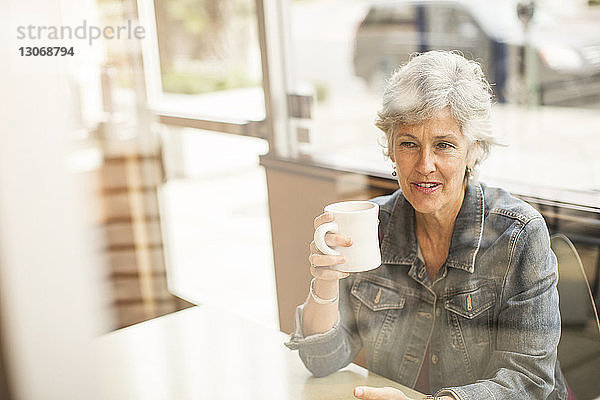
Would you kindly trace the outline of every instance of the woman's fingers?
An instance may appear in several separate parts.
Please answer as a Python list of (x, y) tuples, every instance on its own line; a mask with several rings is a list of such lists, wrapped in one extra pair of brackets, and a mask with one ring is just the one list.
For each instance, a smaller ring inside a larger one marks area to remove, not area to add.
[[(310, 271), (313, 276), (318, 279), (329, 280), (339, 280), (347, 277), (350, 273), (340, 272), (331, 268), (345, 262), (344, 256), (338, 255), (328, 255), (324, 254), (316, 248), (314, 241), (310, 243), (310, 250), (309, 261), (311, 265)], [(336, 233), (328, 232), (324, 237), (326, 245), (332, 247), (337, 247), (341, 246), (348, 247), (352, 245), (351, 238)], [(322, 224), (333, 221), (335, 217), (330, 213), (326, 212), (316, 217), (314, 221), (314, 225), (315, 229)]]
[[(327, 233), (325, 236), (325, 241), (327, 245), (331, 247), (338, 246), (348, 247), (352, 245), (352, 241), (350, 237), (345, 236), (333, 233)], [(322, 254), (316, 247), (312, 240), (310, 247), (311, 254), (316, 253)]]
[(345, 262), (344, 256), (340, 255), (326, 255), (318, 253), (313, 253), (309, 255), (309, 261), (313, 266), (320, 267), (328, 267), (337, 265), (341, 264)]
[(314, 226), (315, 230), (316, 228), (324, 223), (330, 222), (334, 220), (333, 214), (326, 212), (322, 214), (321, 214), (314, 219)]
[(310, 269), (311, 275), (318, 279), (329, 280), (340, 280), (350, 275), (348, 273), (337, 271), (331, 268), (344, 262), (344, 257), (342, 256), (325, 255), (317, 251), (314, 241), (310, 243), (310, 249), (311, 253), (309, 257), (309, 261), (311, 265)]
[[(340, 256), (328, 255), (331, 259), (332, 263), (319, 264), (311, 261), (311, 263), (322, 267), (329, 265), (334, 265), (339, 264), (344, 262), (341, 255)], [(314, 240), (310, 244), (309, 248), (310, 250), (310, 255), (321, 256), (326, 255), (321, 252), (317, 247)], [(343, 245), (345, 247), (352, 246), (352, 242), (342, 238), (338, 238), (335, 243), (347, 243)], [(335, 246), (335, 245), (327, 243), (330, 246)]]
[(397, 389), (390, 387), (377, 388), (373, 387), (363, 386), (359, 386), (354, 389), (354, 396), (359, 399), (368, 400), (410, 400), (403, 392)]
[(343, 235), (332, 233), (327, 233), (325, 236), (325, 241), (328, 246), (341, 246), (348, 247), (352, 245), (352, 241), (351, 238)]
[(311, 265), (310, 270), (312, 276), (318, 279), (323, 280), (339, 280), (348, 277), (350, 273), (335, 270), (330, 267), (316, 267)]

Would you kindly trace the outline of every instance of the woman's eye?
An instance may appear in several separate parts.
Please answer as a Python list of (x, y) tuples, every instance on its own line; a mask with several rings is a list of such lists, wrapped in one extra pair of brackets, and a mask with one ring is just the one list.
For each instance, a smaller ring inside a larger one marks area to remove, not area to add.
[(438, 143), (438, 147), (442, 149), (448, 149), (455, 148), (455, 146), (449, 143), (445, 142), (440, 142), (442, 143)]
[(416, 144), (413, 142), (401, 142), (400, 145), (401, 147), (412, 148), (416, 147)]

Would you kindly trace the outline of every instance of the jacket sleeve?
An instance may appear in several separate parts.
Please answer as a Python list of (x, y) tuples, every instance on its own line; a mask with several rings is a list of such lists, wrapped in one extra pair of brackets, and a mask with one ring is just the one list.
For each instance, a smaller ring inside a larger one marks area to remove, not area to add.
[(557, 354), (557, 346), (560, 338), (561, 328), (557, 287), (558, 273), (556, 257), (550, 248), (550, 242), (547, 228), (541, 216), (537, 216), (522, 225), (521, 229), (516, 229), (511, 240), (508, 267), (504, 280), (501, 295), (501, 307), (497, 320), (496, 344), (485, 374), (487, 378), (465, 386), (447, 388), (440, 391), (438, 395), (451, 394), (458, 399), (489, 399), (493, 400), (508, 399), (547, 399), (554, 390), (555, 369)]
[(297, 307), (295, 317), (295, 330), (285, 344), (289, 349), (298, 350), (301, 359), (309, 371), (316, 377), (326, 376), (346, 366), (353, 361), (362, 346), (357, 330), (350, 297), (351, 277), (340, 280), (340, 294), (338, 320), (332, 329), (326, 332), (304, 337), (302, 330), (302, 319), (304, 308), (304, 304)]

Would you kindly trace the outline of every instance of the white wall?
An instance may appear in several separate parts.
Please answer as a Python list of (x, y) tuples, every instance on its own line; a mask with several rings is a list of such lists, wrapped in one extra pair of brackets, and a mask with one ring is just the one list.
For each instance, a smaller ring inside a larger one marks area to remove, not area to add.
[(588, 8), (588, 0), (537, 0), (537, 3), (546, 7), (553, 11), (561, 16), (566, 16), (578, 13), (580, 13)]
[(85, 12), (90, 2), (71, 0), (8, 0), (0, 3), (0, 60), (0, 174), (0, 315), (5, 341), (2, 345), (8, 365), (11, 388), (16, 399), (47, 400), (94, 399), (97, 391), (94, 387), (94, 367), (92, 363), (90, 341), (103, 329), (105, 320), (100, 302), (98, 265), (96, 256), (87, 240), (84, 220), (86, 200), (79, 192), (73, 176), (67, 169), (66, 156), (72, 153), (70, 135), (80, 124), (73, 82), (80, 65), (60, 59), (24, 58), (17, 55), (19, 43), (15, 40), (15, 22), (53, 24), (67, 23), (65, 10)]

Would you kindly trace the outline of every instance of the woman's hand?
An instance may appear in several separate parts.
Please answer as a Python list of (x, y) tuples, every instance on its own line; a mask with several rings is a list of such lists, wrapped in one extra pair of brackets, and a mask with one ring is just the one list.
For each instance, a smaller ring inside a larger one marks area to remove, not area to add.
[[(354, 389), (354, 396), (359, 399), (370, 400), (413, 400), (405, 395), (401, 390), (390, 387), (379, 388), (364, 386), (359, 386)], [(436, 399), (445, 400), (455, 400), (454, 397), (446, 396), (436, 397)]]
[(403, 393), (403, 392), (397, 389), (390, 387), (377, 388), (373, 387), (363, 386), (359, 386), (354, 389), (354, 396), (359, 399), (370, 400), (412, 400)]
[[(338, 319), (339, 280), (347, 277), (349, 273), (337, 271), (331, 268), (344, 262), (344, 257), (339, 255), (326, 255), (318, 251), (313, 240), (310, 245), (310, 253), (309, 257), (310, 265), (310, 271), (314, 278), (314, 282), (311, 282), (312, 290), (307, 298), (306, 305), (304, 309), (302, 321), (302, 329), (305, 337), (315, 334), (326, 332), (332, 328)], [(325, 242), (328, 246), (349, 246), (352, 244), (351, 239), (338, 234), (328, 233), (324, 236)], [(333, 221), (333, 215), (329, 213), (324, 213), (315, 218), (314, 223), (315, 228), (327, 222)], [(317, 298), (326, 299), (324, 303), (317, 303)]]
[[(344, 257), (340, 255), (326, 255), (320, 252), (316, 247), (313, 240), (310, 244), (310, 250), (309, 261), (311, 265), (310, 271), (313, 276), (318, 279), (328, 281), (335, 281), (348, 277), (349, 273), (342, 272), (331, 269), (331, 267), (341, 264), (345, 261)], [(352, 245), (351, 238), (330, 232), (325, 235), (325, 241), (328, 246), (343, 246), (348, 247)], [(335, 217), (330, 213), (324, 213), (315, 218), (314, 224), (315, 229), (322, 224), (333, 221)]]

